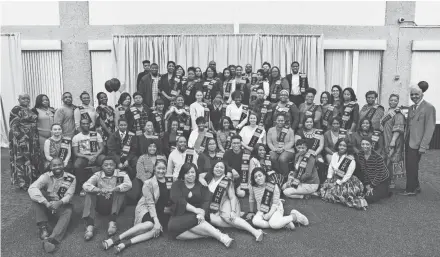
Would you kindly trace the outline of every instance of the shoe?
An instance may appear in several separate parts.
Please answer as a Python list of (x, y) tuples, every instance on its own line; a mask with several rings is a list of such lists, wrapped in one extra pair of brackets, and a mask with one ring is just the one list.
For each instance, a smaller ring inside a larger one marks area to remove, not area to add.
[(55, 251), (56, 247), (56, 246), (55, 242), (54, 242), (50, 240), (44, 240), (43, 243), (43, 248), (46, 252), (47, 253), (51, 253)]
[(285, 228), (292, 231), (295, 230), (295, 226), (293, 222), (291, 222), (285, 226)]
[(40, 227), (39, 228), (40, 239), (42, 240), (46, 240), (49, 236), (49, 233), (47, 227), (48, 226), (42, 226)]
[(406, 191), (399, 193), (399, 195), (406, 196), (416, 196), (416, 193), (414, 192), (409, 192)]
[(94, 234), (93, 232), (94, 228), (94, 226), (89, 225), (88, 227), (87, 225), (86, 231), (84, 237), (85, 240), (88, 241), (93, 238)]
[(114, 243), (112, 239), (110, 238), (111, 239), (104, 240), (102, 241), (102, 245), (104, 250), (107, 250), (114, 245)]
[(422, 187), (418, 186), (415, 191), (418, 193), (421, 193), (421, 188)]
[(306, 216), (302, 214), (298, 211), (297, 210), (293, 210), (292, 209), (291, 214), (295, 214), (296, 218), (297, 218), (297, 222), (305, 226), (308, 226), (309, 224), (309, 222)]
[(108, 230), (108, 234), (109, 236), (113, 236), (117, 231), (117, 227), (116, 222), (112, 221), (110, 221), (109, 224)]
[(224, 234), (223, 234), (220, 239), (220, 240), (228, 249), (231, 246), (233, 239), (228, 236), (230, 235)]
[(260, 229), (258, 230), (259, 232), (257, 236), (256, 235), (256, 240), (257, 242), (261, 242), (262, 241), (264, 236), (264, 232)]

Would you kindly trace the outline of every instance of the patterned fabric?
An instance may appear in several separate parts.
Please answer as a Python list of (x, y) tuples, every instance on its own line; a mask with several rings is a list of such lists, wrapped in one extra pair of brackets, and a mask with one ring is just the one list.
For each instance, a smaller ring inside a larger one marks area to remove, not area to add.
[[(373, 114), (374, 111), (374, 114), (371, 119), (373, 129), (377, 131), (380, 127), (380, 122), (382, 118), (384, 115), (384, 109), (382, 106), (378, 105), (369, 106), (368, 104), (362, 107), (359, 113), (359, 120), (362, 120), (370, 111), (370, 109)], [(376, 109), (375, 111), (373, 110), (374, 108)]]
[(366, 160), (364, 152), (360, 152), (358, 156), (361, 171), (364, 177), (364, 185), (371, 185), (375, 187), (389, 178), (389, 172), (382, 157), (373, 150), (370, 157)]
[(336, 182), (339, 178), (335, 176), (325, 181), (320, 190), (320, 193), (323, 200), (333, 203), (340, 203), (349, 207), (359, 209), (365, 209), (368, 205), (364, 197), (364, 187), (360, 180), (356, 176), (352, 175), (349, 180), (341, 185), (336, 184)]
[(159, 90), (158, 89), (158, 85), (160, 78), (160, 76), (156, 76), (156, 77), (151, 76), (152, 80), (153, 80), (152, 87), (152, 96), (153, 104), (154, 104), (158, 97)]
[(115, 121), (114, 123), (115, 114), (114, 110), (111, 106), (101, 105), (97, 107), (96, 111), (100, 120), (104, 122), (110, 133), (102, 129), (102, 133), (103, 141), (106, 142), (109, 137), (111, 133), (115, 132)]
[[(54, 158), (59, 156), (59, 153), (61, 149), (61, 144), (62, 140), (56, 141), (51, 138), (49, 138), (50, 144), (49, 148), (49, 152), (51, 157)], [(50, 163), (51, 162), (47, 161), (44, 157), (45, 160), (44, 167), (45, 170), (49, 167)]]
[(9, 125), (10, 125), (9, 142), (11, 177), (12, 184), (26, 190), (32, 182), (36, 180), (40, 175), (37, 169), (38, 165), (40, 151), (39, 140), (39, 136), (37, 126), (37, 115), (28, 108), (19, 106), (15, 106), (11, 111)]
[[(392, 179), (404, 177), (406, 173), (405, 169), (404, 160), (405, 146), (404, 137), (405, 123), (406, 123), (404, 115), (399, 111), (394, 115), (391, 113), (395, 113), (395, 110), (391, 109), (384, 115), (382, 120), (384, 143), (384, 151), (385, 161), (389, 171)], [(399, 136), (395, 142), (395, 147), (390, 151), (390, 144), (392, 140), (394, 132), (399, 132)], [(393, 115), (391, 119), (386, 118), (388, 114)]]

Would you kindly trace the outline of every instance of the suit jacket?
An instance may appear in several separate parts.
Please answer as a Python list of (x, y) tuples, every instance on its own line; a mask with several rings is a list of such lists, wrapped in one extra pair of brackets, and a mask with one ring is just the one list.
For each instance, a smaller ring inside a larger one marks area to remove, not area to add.
[[(291, 94), (292, 90), (292, 74), (293, 73), (289, 74), (283, 79), (282, 84), (283, 88), (286, 88), (286, 84), (288, 85), (289, 95)], [(308, 79), (308, 77), (306, 77), (305, 82), (304, 88), (306, 89), (309, 88)], [(299, 72), (298, 74), (304, 74), (300, 72)]]
[(137, 92), (139, 92), (142, 94), (143, 98), (143, 103), (147, 105), (148, 106), (152, 106), (154, 105), (153, 100), (152, 93), (153, 95), (152, 89), (153, 81), (151, 73), (147, 73), (149, 74), (144, 75), (141, 79), (137, 86)]
[[(117, 130), (117, 131), (111, 134), (107, 142), (108, 154), (110, 156), (116, 157), (115, 161), (116, 160), (120, 160), (119, 159), (121, 156), (123, 144), (122, 146), (121, 142), (121, 138), (119, 130)], [(137, 149), (137, 136), (134, 135), (132, 138), (131, 143), (130, 151), (128, 155), (127, 160), (130, 160), (136, 157)], [(127, 142), (128, 138), (128, 131), (126, 131), (125, 137), (123, 141), (124, 145)]]
[(149, 74), (149, 72), (145, 71), (141, 72), (140, 72), (137, 77), (137, 87), (139, 87), (139, 84), (141, 80), (145, 75)]
[(429, 149), (429, 145), (433, 135), (435, 129), (436, 121), (436, 111), (433, 105), (424, 100), (416, 110), (414, 109), (415, 104), (410, 107), (408, 114), (407, 128), (405, 132), (405, 139), (409, 141), (409, 146), (413, 149), (417, 149), (421, 148), (425, 149)]

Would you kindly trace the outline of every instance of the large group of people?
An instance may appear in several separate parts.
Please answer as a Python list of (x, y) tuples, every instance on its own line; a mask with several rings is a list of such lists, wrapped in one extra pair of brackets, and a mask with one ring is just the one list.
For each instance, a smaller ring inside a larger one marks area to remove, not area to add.
[[(94, 237), (96, 212), (110, 216), (108, 231), (109, 238), (101, 243), (104, 249), (115, 248), (118, 253), (130, 246), (159, 236), (164, 232), (173, 238), (183, 240), (213, 237), (229, 248), (233, 240), (217, 228), (232, 227), (246, 231), (258, 241), (263, 240), (263, 229), (295, 228), (298, 224), (306, 226), (310, 223), (306, 216), (293, 208), (286, 216), (284, 209), (284, 199), (319, 197), (326, 201), (364, 210), (372, 203), (391, 196), (391, 189), (395, 187), (395, 178), (407, 176), (407, 184), (403, 195), (411, 196), (421, 191), (418, 179), (418, 164), (422, 155), (429, 147), (435, 124), (435, 108), (423, 98), (426, 81), (410, 88), (410, 98), (415, 103), (406, 110), (399, 106), (399, 94), (390, 94), (388, 109), (377, 103), (378, 93), (372, 90), (365, 94), (367, 105), (360, 107), (354, 90), (336, 85), (316, 98), (317, 91), (308, 85), (307, 74), (299, 72), (300, 64), (296, 61), (291, 64), (291, 74), (281, 78), (280, 69), (266, 62), (255, 72), (250, 66), (230, 65), (218, 73), (215, 61), (211, 61), (204, 73), (199, 67), (190, 67), (186, 70), (172, 61), (168, 61), (166, 74), (160, 75), (158, 64), (143, 61), (144, 71), (137, 77), (137, 93), (121, 93), (117, 107), (109, 106), (107, 94), (103, 91), (96, 94), (99, 105), (95, 108), (90, 105), (92, 97), (85, 91), (80, 96), (81, 105), (73, 105), (72, 93), (66, 92), (62, 95), (63, 106), (54, 111), (46, 95), (39, 95), (31, 109), (29, 94), (19, 95), (19, 104), (12, 109), (10, 116), (10, 165), (13, 184), (29, 193), (36, 211), (36, 218), (44, 248), (48, 252), (53, 252), (64, 236), (72, 214), (71, 198), (75, 193), (84, 197), (83, 217), (85, 224), (84, 239), (88, 241)], [(117, 219), (126, 204), (136, 204), (134, 226), (118, 235)], [(240, 203), (247, 194), (249, 198), (249, 210), (243, 210)], [(53, 218), (58, 218), (55, 228), (49, 234), (48, 223)]]

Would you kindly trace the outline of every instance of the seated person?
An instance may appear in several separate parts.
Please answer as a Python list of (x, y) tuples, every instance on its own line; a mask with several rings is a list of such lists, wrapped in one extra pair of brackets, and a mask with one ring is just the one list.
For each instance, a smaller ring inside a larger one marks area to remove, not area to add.
[(289, 175), (286, 183), (282, 187), (284, 195), (289, 198), (297, 198), (301, 199), (317, 191), (318, 189), (320, 180), (319, 180), (316, 161), (315, 162), (315, 157), (308, 152), (307, 144), (305, 140), (299, 139), (296, 143), (297, 155), (295, 156), (294, 167), (294, 171), (291, 171)]
[(258, 122), (259, 117), (258, 117), (257, 113), (251, 112), (249, 115), (249, 125), (243, 127), (240, 132), (239, 134), (242, 138), (242, 147), (249, 152), (252, 152), (253, 148), (254, 147), (256, 143), (261, 143), (266, 144), (266, 132), (263, 125), (259, 126), (257, 122)]
[(199, 168), (200, 173), (204, 173), (209, 172), (212, 170), (214, 164), (220, 160), (224, 159), (223, 158), (224, 153), (220, 152), (217, 146), (217, 141), (213, 138), (208, 138), (206, 141), (206, 146), (204, 152), (201, 153), (198, 158), (197, 164), (198, 170)]
[(177, 141), (177, 147), (170, 154), (168, 158), (167, 173), (167, 175), (171, 175), (173, 176), (173, 180), (176, 181), (178, 177), (181, 166), (185, 163), (190, 163), (197, 164), (198, 158), (198, 154), (192, 149), (187, 149), (187, 141), (185, 137), (184, 136), (180, 136)]
[(86, 241), (90, 240), (93, 236), (96, 211), (103, 215), (110, 215), (110, 220), (108, 230), (108, 235), (111, 236), (117, 232), (116, 220), (124, 203), (126, 192), (130, 190), (132, 186), (129, 176), (124, 172), (116, 168), (116, 163), (112, 157), (105, 157), (102, 166), (102, 170), (96, 173), (88, 180), (84, 183), (83, 188), (86, 193), (84, 204), (84, 208), (82, 216), (86, 224), (86, 231), (84, 237)]
[(158, 152), (163, 152), (163, 148), (161, 143), (162, 139), (159, 136), (159, 135), (154, 132), (154, 129), (153, 122), (149, 121), (147, 121), (145, 127), (145, 132), (141, 135), (137, 137), (138, 144), (137, 145), (138, 156), (145, 154), (148, 150), (147, 146), (151, 143), (149, 142), (155, 142), (158, 147)]
[[(40, 239), (44, 240), (43, 247), (47, 253), (55, 251), (56, 247), (62, 240), (69, 224), (73, 209), (72, 205), (70, 203), (72, 197), (75, 191), (76, 179), (73, 175), (64, 171), (63, 161), (60, 158), (56, 157), (51, 160), (50, 171), (43, 174), (29, 187), (28, 192), (32, 201), (32, 206), (35, 211), (37, 224), (40, 231)], [(55, 227), (50, 236), (48, 232), (48, 222), (58, 219)]]
[(364, 118), (360, 120), (360, 125), (358, 130), (350, 135), (349, 138), (350, 141), (353, 145), (353, 150), (357, 156), (362, 149), (361, 142), (363, 138), (370, 138), (372, 143), (372, 150), (373, 150), (380, 155), (383, 156), (384, 140), (383, 134), (378, 130), (373, 130), (372, 123), (368, 118)]
[(64, 166), (66, 171), (71, 169), (72, 165), (71, 158), (71, 137), (62, 137), (62, 128), (60, 124), (54, 123), (51, 129), (52, 136), (45, 141), (44, 146), (44, 154), (45, 158), (44, 167), (45, 172), (50, 170), (50, 163), (53, 158), (59, 157), (63, 160)]
[(218, 147), (219, 147), (220, 151), (224, 153), (226, 150), (230, 149), (231, 145), (231, 136), (235, 134), (236, 134), (236, 132), (233, 126), (233, 124), (230, 118), (226, 116), (224, 116), (220, 119), (219, 128), (219, 129), (216, 134)]
[(246, 193), (245, 193), (244, 189), (248, 189), (250, 154), (246, 154), (241, 148), (242, 142), (241, 144), (242, 138), (238, 135), (233, 135), (231, 138), (232, 143), (231, 144), (231, 149), (227, 150), (226, 151), (223, 157), (223, 159), (228, 168), (232, 173), (232, 177), (234, 180), (234, 185), (236, 189), (236, 193), (239, 198), (244, 197)]
[(169, 198), (170, 194), (170, 190), (172, 183), (167, 182), (165, 177), (167, 164), (165, 160), (160, 159), (155, 162), (153, 177), (145, 181), (142, 191), (143, 192), (143, 196), (138, 203), (135, 210), (135, 217), (134, 226), (118, 236), (114, 236), (108, 239), (103, 241), (103, 246), (105, 251), (114, 245), (118, 253), (130, 246), (134, 244), (142, 242), (159, 237), (162, 232), (167, 229), (168, 223), (170, 216), (170, 203)]
[(207, 131), (205, 118), (202, 116), (203, 117), (199, 117), (196, 119), (197, 129), (192, 131), (188, 140), (188, 147), (190, 148), (194, 148), (194, 149), (199, 156), (205, 149), (204, 150), (206, 143), (207, 138), (213, 138), (213, 134)]
[(325, 158), (328, 164), (329, 162), (330, 164), (333, 155), (335, 151), (335, 145), (337, 141), (341, 138), (343, 138), (347, 137), (347, 131), (341, 129), (342, 120), (340, 117), (336, 117), (331, 120), (330, 125), (331, 123), (330, 129), (324, 133), (324, 142)]
[(296, 136), (295, 137), (295, 142), (299, 139), (304, 139), (306, 143), (310, 153), (315, 156), (316, 160), (322, 163), (324, 162), (324, 161), (321, 154), (324, 148), (324, 143), (323, 130), (319, 129), (313, 127), (314, 122), (312, 117), (307, 115), (304, 119), (302, 128), (298, 130), (298, 132)]
[(73, 153), (76, 158), (74, 162), (74, 169), (77, 180), (76, 188), (76, 192), (81, 191), (80, 195), (84, 197), (85, 192), (81, 190), (84, 182), (88, 180), (92, 174), (88, 170), (84, 169), (89, 166), (102, 166), (102, 160), (106, 157), (103, 155), (104, 151), (104, 147), (103, 140), (100, 134), (93, 131), (89, 131), (90, 122), (86, 119), (82, 119), (80, 123), (81, 128), (81, 132), (73, 137), (72, 141)]
[[(249, 212), (247, 216), (247, 220), (252, 220), (253, 225), (257, 227), (264, 228), (280, 229), (285, 227), (292, 230), (295, 229), (294, 221), (306, 226), (310, 223), (307, 218), (297, 210), (292, 210), (288, 216), (284, 216), (284, 210), (283, 203), (280, 199), (280, 188), (275, 184), (271, 183), (266, 180), (268, 176), (266, 172), (263, 168), (255, 168), (252, 173), (251, 180), (251, 186), (249, 190)], [(254, 212), (255, 203), (256, 201), (257, 213)]]
[(137, 151), (137, 138), (133, 132), (127, 131), (127, 121), (123, 118), (118, 119), (118, 130), (110, 135), (107, 144), (108, 152), (108, 156), (111, 156), (116, 162), (118, 168), (127, 172), (131, 180), (133, 180), (136, 174), (136, 169), (137, 159), (138, 159), (136, 155)]

